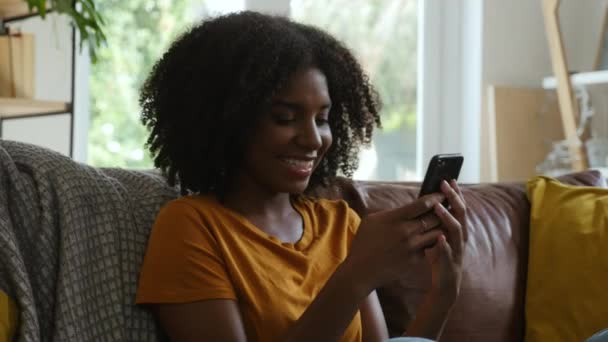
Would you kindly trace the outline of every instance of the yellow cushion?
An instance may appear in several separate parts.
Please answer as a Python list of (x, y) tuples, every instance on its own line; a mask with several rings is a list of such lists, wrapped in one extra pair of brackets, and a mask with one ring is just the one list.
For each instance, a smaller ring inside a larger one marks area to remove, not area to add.
[(608, 189), (565, 185), (547, 177), (537, 177), (528, 181), (527, 190), (531, 205), (529, 253), (529, 260), (526, 297), (526, 327), (525, 342), (548, 341), (556, 342), (565, 341), (583, 341), (598, 331), (608, 327)]
[(0, 290), (0, 341), (10, 341), (14, 335), (17, 325), (17, 309), (15, 304), (4, 292)]

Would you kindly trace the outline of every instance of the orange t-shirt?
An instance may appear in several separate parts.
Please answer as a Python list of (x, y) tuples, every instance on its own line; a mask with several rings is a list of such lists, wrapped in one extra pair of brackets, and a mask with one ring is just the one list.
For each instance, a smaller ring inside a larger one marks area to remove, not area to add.
[[(346, 257), (360, 221), (359, 217), (345, 202), (320, 199), (309, 199), (301, 195), (293, 200), (293, 205), (303, 218), (303, 235), (297, 243), (284, 243), (260, 230), (242, 215), (221, 205), (213, 196), (186, 196), (170, 202), (162, 208), (158, 215), (150, 237), (140, 276), (136, 303), (182, 303), (213, 299), (232, 299), (238, 301), (249, 341), (273, 341), (285, 334), (289, 327), (300, 317), (316, 296), (337, 267)], [(342, 341), (361, 341), (361, 320), (358, 312), (342, 337)]]

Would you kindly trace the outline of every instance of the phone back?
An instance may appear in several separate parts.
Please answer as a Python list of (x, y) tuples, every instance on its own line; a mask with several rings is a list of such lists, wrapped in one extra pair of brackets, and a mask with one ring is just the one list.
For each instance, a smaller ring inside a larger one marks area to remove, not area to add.
[(463, 156), (459, 154), (444, 154), (442, 155), (435, 155), (430, 161), (420, 192), (419, 196), (437, 192), (440, 192), (440, 185), (442, 180), (449, 180), (453, 179), (457, 180), (464, 160)]

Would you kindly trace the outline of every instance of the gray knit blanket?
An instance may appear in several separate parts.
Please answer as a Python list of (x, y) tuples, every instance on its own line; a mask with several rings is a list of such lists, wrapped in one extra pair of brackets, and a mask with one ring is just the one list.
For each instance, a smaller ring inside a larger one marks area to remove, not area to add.
[(157, 212), (164, 203), (178, 195), (177, 190), (167, 186), (163, 177), (153, 172), (95, 168), (75, 162), (69, 158), (40, 147), (11, 141), (0, 140), (0, 288), (16, 301), (19, 311), (19, 324), (16, 341), (157, 341), (161, 336), (149, 312), (134, 305), (139, 270), (145, 251), (149, 232)]

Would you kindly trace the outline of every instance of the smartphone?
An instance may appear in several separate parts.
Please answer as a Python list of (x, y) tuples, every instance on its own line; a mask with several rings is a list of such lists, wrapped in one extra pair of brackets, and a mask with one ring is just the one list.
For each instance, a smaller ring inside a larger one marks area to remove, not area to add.
[[(441, 192), (440, 185), (442, 180), (450, 181), (452, 179), (457, 180), (464, 160), (463, 156), (460, 154), (439, 154), (432, 157), (430, 161), (420, 190), (419, 197), (433, 193)], [(444, 205), (446, 206), (447, 201)]]

